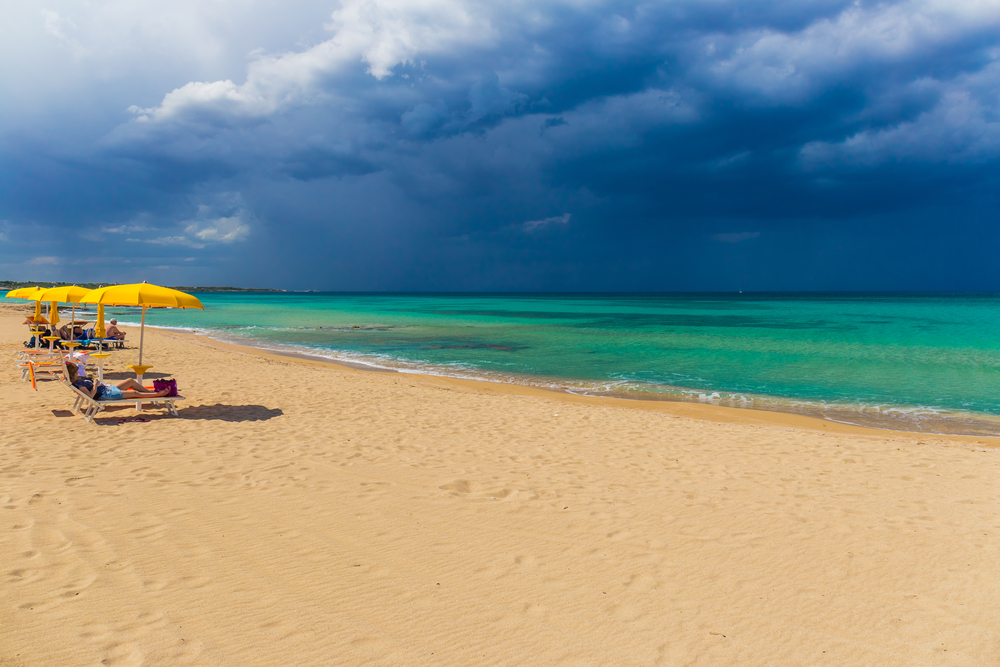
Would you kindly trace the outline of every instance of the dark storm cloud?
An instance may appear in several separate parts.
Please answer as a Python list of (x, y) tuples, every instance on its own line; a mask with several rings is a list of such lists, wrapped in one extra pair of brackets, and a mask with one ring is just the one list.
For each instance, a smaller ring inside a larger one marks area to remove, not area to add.
[[(298, 28), (308, 40), (271, 54), (254, 52), (244, 69), (223, 58), (219, 78), (197, 78), (180, 66), (158, 96), (132, 73), (113, 81), (115, 101), (129, 88), (137, 91), (128, 115), (109, 121), (98, 84), (83, 93), (83, 114), (48, 103), (46, 115), (4, 120), (2, 263), (26, 271), (15, 255), (72, 273), (92, 270), (71, 248), (114, 257), (137, 257), (202, 282), (261, 282), (253, 266), (268, 263), (268, 282), (290, 287), (421, 289), (597, 289), (887, 287), (901, 274), (884, 263), (881, 273), (867, 263), (873, 243), (901, 249), (887, 258), (899, 268), (922, 247), (891, 240), (914, 232), (939, 249), (943, 215), (954, 237), (991, 239), (997, 187), (1000, 8), (974, 2), (538, 3), (519, 5), (433, 0), (419, 2), (342, 2), (318, 37), (311, 19)], [(48, 35), (86, 64), (87, 35), (72, 36), (67, 19), (58, 14)], [(968, 287), (996, 279), (983, 267), (969, 274)], [(263, 16), (255, 26), (261, 43), (275, 43)], [(954, 286), (934, 277), (912, 287)], [(126, 238), (120, 243), (93, 246), (97, 237)], [(818, 254), (835, 240), (842, 253)]]

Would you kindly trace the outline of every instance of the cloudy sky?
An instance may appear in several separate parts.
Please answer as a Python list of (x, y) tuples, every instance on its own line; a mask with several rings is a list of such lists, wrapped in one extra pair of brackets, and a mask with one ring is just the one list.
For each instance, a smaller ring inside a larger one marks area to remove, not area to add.
[(1000, 1), (682, 0), (645, 3), (591, 0), (483, 2), (460, 0), (175, 0), (28, 0), (2, 3), (0, 90), (0, 279), (139, 281), (346, 290), (597, 290), (1000, 289)]

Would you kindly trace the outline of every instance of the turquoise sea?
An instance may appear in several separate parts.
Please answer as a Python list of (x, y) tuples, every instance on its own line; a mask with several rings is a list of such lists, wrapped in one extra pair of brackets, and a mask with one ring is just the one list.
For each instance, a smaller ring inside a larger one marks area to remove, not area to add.
[[(219, 292), (199, 294), (206, 311), (150, 310), (146, 324), (194, 329), (220, 339), (396, 369), (544, 386), (580, 393), (701, 402), (808, 414), (864, 425), (941, 433), (1000, 434), (1000, 294), (424, 294)], [(138, 322), (135, 309), (115, 308), (120, 321)]]

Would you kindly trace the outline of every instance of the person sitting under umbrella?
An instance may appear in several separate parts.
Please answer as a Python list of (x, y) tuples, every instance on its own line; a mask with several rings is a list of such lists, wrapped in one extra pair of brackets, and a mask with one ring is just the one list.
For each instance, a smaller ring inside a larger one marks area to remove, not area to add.
[(120, 330), (117, 326), (117, 319), (110, 319), (110, 326), (106, 330), (105, 335), (105, 339), (124, 340), (126, 336), (126, 333)]
[(54, 341), (54, 347), (60, 349), (66, 349), (62, 343), (72, 341), (72, 331), (68, 325), (63, 325), (53, 331), (51, 335), (58, 336), (60, 340)]

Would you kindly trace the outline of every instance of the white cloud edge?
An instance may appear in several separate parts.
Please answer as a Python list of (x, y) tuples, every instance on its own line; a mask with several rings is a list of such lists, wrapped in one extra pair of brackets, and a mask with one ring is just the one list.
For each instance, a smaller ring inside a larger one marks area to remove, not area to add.
[(568, 225), (572, 217), (570, 213), (565, 213), (565, 214), (537, 220), (527, 221), (522, 224), (524, 231), (529, 233), (554, 224), (559, 225)]
[(146, 108), (133, 105), (127, 109), (140, 122), (161, 122), (177, 119), (193, 109), (214, 111), (238, 117), (265, 117), (295, 103), (306, 101), (317, 95), (320, 81), (362, 61), (368, 65), (367, 72), (376, 79), (384, 79), (398, 64), (413, 63), (418, 54), (431, 54), (449, 51), (459, 46), (482, 47), (494, 41), (497, 35), (489, 18), (490, 4), (457, 0), (348, 0), (331, 15), (331, 20), (325, 27), (334, 34), (330, 39), (302, 51), (271, 56), (258, 54), (248, 67), (246, 81), (239, 85), (228, 79), (210, 82), (191, 82), (166, 94), (158, 106)]

